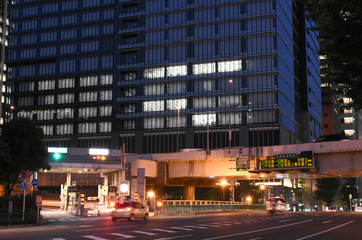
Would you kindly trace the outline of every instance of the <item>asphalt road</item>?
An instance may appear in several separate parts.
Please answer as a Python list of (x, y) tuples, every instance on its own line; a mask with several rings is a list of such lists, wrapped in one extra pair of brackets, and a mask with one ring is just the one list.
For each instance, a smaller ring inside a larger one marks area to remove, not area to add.
[(68, 215), (60, 215), (49, 217), (44, 225), (34, 226), (4, 227), (0, 229), (0, 239), (15, 239), (19, 240), (30, 239), (40, 240), (45, 239), (49, 240), (88, 239), (95, 240), (118, 239), (155, 239), (160, 240), (183, 239), (201, 239), (205, 240), (222, 239), (246, 239), (250, 240), (273, 239), (281, 240), (286, 239), (326, 239), (330, 240), (337, 239), (362, 239), (361, 227), (362, 223), (362, 213), (314, 213), (286, 213), (272, 214), (261, 212), (240, 212), (238, 213), (222, 213), (175, 217), (153, 217), (149, 221), (139, 220), (134, 221), (120, 220), (113, 222), (109, 216), (88, 217), (80, 217)]

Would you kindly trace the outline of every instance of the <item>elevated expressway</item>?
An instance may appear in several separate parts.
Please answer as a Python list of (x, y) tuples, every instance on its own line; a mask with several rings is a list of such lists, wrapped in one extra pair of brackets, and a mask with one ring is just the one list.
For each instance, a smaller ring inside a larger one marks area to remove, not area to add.
[[(205, 150), (185, 150), (175, 153), (151, 154), (123, 154), (121, 150), (109, 150), (108, 160), (102, 161), (93, 160), (88, 153), (88, 149), (70, 149), (63, 161), (50, 161), (52, 168), (48, 173), (66, 173), (66, 185), (71, 186), (75, 174), (95, 175), (87, 180), (91, 182), (93, 178), (97, 180), (97, 184), (119, 187), (119, 181), (126, 179), (131, 181), (131, 197), (137, 190), (137, 171), (140, 167), (145, 169), (145, 177), (147, 185), (154, 185), (183, 186), (185, 192), (190, 191), (193, 196), (195, 186), (212, 187), (222, 179), (231, 180), (274, 179), (314, 178), (327, 177), (339, 177), (362, 176), (362, 140), (327, 142), (261, 147), (246, 147), (211, 150), (208, 155)], [(296, 160), (302, 153), (310, 153), (310, 160), (307, 166), (291, 166), (263, 168), (263, 160), (274, 161), (276, 166), (277, 158), (292, 156)], [(236, 159), (244, 159), (247, 163), (244, 169), (236, 169)], [(126, 164), (121, 163), (124, 155)], [(45, 179), (46, 173), (42, 173)]]

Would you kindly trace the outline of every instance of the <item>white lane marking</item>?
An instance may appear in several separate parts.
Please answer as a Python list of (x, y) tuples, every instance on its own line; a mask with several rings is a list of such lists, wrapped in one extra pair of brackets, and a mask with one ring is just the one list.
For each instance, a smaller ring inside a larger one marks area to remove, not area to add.
[(95, 226), (93, 225), (80, 225), (79, 227), (83, 228)]
[(176, 231), (161, 229), (152, 229), (153, 231), (157, 231), (171, 233), (176, 233)]
[(224, 223), (212, 223), (214, 224), (226, 226), (230, 226), (232, 224)]
[(67, 239), (61, 238), (52, 238), (52, 240), (65, 240)]
[(324, 221), (323, 224), (329, 223), (333, 221), (334, 220), (330, 220), (328, 221)]
[(127, 226), (122, 226), (112, 227), (98, 228), (84, 229), (80, 230), (76, 230), (76, 232), (91, 231), (96, 231), (101, 230), (112, 229), (119, 228), (117, 229), (122, 228), (128, 228), (136, 226), (134, 225), (131, 225)]
[(193, 236), (192, 234), (187, 234), (189, 235), (182, 235), (171, 237), (166, 238), (162, 238), (154, 239), (155, 240), (169, 240), (173, 239), (182, 238)]
[(239, 225), (244, 223), (241, 222), (235, 222), (232, 224), (236, 224)]
[(127, 235), (128, 234), (114, 233), (110, 233), (110, 235), (118, 236), (124, 238), (128, 239), (129, 238), (135, 238), (135, 236)]
[(92, 239), (95, 240), (107, 240), (109, 239), (101, 238), (96, 236), (90, 235), (86, 235), (84, 236), (81, 237)]
[(56, 220), (47, 220), (50, 222), (56, 222)]
[(198, 224), (201, 226), (214, 227), (222, 227), (217, 225), (212, 224)]
[(292, 219), (287, 219), (283, 220), (278, 221), (280, 222), (286, 222), (294, 220)]
[(191, 228), (203, 229), (207, 229), (207, 227), (197, 226), (193, 226), (187, 225), (182, 227)]
[(170, 228), (179, 230), (192, 231), (194, 230), (192, 229), (180, 227), (170, 227)]
[(326, 232), (332, 231), (333, 230), (344, 226), (354, 222), (354, 220), (350, 221), (340, 225), (334, 227), (320, 232), (313, 234), (300, 238), (296, 239), (297, 240), (301, 240), (316, 236), (322, 234)]
[(133, 232), (141, 234), (153, 236), (154, 235), (158, 235), (155, 233), (148, 232), (142, 231), (133, 231)]
[(310, 219), (309, 220), (301, 221), (302, 222), (297, 222), (289, 224), (283, 225), (272, 227), (261, 229), (245, 232), (233, 234), (227, 235), (217, 237), (207, 238), (203, 240), (210, 240), (226, 238), (237, 236), (249, 234), (259, 232), (270, 230), (281, 228), (285, 227), (299, 224), (309, 222), (314, 220)]
[(251, 240), (256, 240), (263, 239), (261, 237), (257, 237), (257, 238), (248, 239)]

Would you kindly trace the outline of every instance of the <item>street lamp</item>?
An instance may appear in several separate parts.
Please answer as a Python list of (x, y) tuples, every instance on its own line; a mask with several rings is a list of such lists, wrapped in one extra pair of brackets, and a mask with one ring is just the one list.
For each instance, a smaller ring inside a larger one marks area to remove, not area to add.
[[(231, 108), (230, 110), (231, 106), (231, 96), (229, 92), (229, 148), (231, 148), (232, 135), (231, 126)], [(230, 93), (232, 82), (233, 84), (233, 79), (229, 79), (229, 80), (228, 83), (229, 81), (228, 88), (229, 86), (229, 91)]]
[(250, 204), (252, 199), (249, 195), (246, 199), (247, 203)]
[(179, 147), (179, 135), (180, 119), (180, 106), (176, 106), (177, 114), (178, 114), (177, 121), (177, 140), (176, 138), (177, 152), (178, 152), (180, 148)]
[(227, 183), (226, 180), (221, 180), (220, 185), (221, 183), (222, 189), (223, 199), (223, 203), (225, 203), (225, 192), (224, 188)]
[(155, 201), (154, 196), (155, 198), (155, 193), (153, 191), (149, 191), (147, 194), (150, 204), (150, 208), (149, 211), (153, 211), (155, 208)]

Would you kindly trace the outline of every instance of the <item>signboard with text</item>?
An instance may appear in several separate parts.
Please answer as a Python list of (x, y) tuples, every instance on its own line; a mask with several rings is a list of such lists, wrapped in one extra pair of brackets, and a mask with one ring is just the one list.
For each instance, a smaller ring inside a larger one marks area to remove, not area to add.
[(312, 157), (312, 151), (304, 151), (306, 152), (301, 152), (301, 154), (279, 154), (274, 156), (266, 157), (261, 157), (260, 160), (260, 166), (262, 170), (275, 170), (279, 171), (285, 169), (285, 170), (298, 169), (309, 169), (314, 167), (314, 165)]

